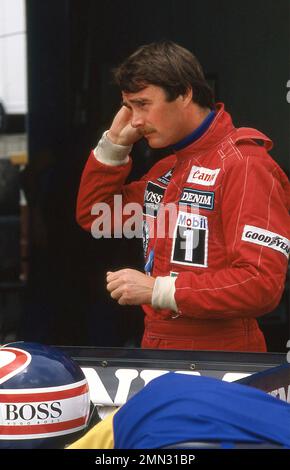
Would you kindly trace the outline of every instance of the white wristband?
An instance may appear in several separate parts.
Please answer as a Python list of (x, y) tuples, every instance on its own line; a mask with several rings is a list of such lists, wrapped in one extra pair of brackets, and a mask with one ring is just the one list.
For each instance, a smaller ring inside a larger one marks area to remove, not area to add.
[(169, 309), (175, 312), (178, 312), (178, 310), (174, 295), (175, 293), (175, 285), (176, 277), (167, 276), (161, 277), (157, 276), (155, 282), (152, 295), (152, 304), (153, 308), (160, 309)]
[(98, 161), (104, 164), (113, 166), (122, 165), (128, 163), (129, 159), (128, 153), (129, 154), (133, 146), (125, 146), (117, 144), (111, 142), (107, 135), (109, 131), (105, 131), (100, 140), (97, 146), (93, 151), (95, 156)]

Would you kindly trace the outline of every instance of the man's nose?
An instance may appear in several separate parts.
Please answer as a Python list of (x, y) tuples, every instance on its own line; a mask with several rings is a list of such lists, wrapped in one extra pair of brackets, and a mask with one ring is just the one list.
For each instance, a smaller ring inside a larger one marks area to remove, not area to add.
[(142, 116), (138, 113), (134, 112), (133, 113), (131, 121), (131, 126), (134, 128), (143, 127), (144, 125), (144, 120)]

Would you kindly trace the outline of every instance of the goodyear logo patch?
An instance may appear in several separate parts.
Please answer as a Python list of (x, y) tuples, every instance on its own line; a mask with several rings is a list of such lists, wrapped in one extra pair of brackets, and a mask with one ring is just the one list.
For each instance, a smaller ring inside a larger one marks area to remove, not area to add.
[(276, 233), (255, 226), (245, 225), (242, 236), (242, 240), (251, 243), (256, 244), (270, 248), (283, 254), (288, 258), (290, 249), (290, 241), (282, 236)]

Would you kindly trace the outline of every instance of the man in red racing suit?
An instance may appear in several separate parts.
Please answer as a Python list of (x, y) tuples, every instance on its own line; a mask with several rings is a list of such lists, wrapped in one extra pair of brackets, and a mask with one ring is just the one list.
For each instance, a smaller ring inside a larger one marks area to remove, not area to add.
[[(124, 183), (131, 169), (130, 145), (143, 135), (152, 147), (161, 147), (161, 137), (169, 135), (167, 119), (176, 119), (177, 112), (184, 116), (185, 98), (180, 109), (180, 101), (162, 102), (162, 106), (167, 106), (162, 121), (158, 121), (155, 101), (163, 89), (151, 82), (139, 91), (123, 91), (124, 105), (116, 117), (109, 132), (104, 134), (97, 147), (90, 155), (82, 176), (77, 203), (77, 220), (84, 229), (92, 231), (96, 218), (92, 209), (96, 203), (107, 203), (114, 211), (114, 195), (121, 195), (123, 207), (128, 203), (136, 202), (143, 207), (144, 250), (147, 275), (128, 269), (108, 274), (108, 291), (121, 304), (141, 304), (145, 313), (145, 329), (142, 344), (144, 348), (196, 349), (238, 351), (266, 351), (265, 341), (256, 321), (257, 317), (273, 310), (279, 303), (284, 287), (289, 251), (289, 219), (290, 191), (288, 178), (267, 152), (272, 146), (272, 141), (256, 129), (234, 127), (231, 118), (222, 105), (202, 107), (193, 100), (195, 117), (200, 108), (207, 110), (190, 130), (172, 137), (173, 154), (161, 160), (140, 180), (129, 184)], [(135, 132), (134, 139), (125, 141), (115, 139), (116, 129), (125, 129), (124, 125), (117, 127), (126, 114), (131, 133)], [(165, 236), (158, 234), (157, 225), (162, 216)], [(139, 110), (140, 100), (153, 111)], [(164, 209), (169, 204), (175, 208), (174, 216)]]

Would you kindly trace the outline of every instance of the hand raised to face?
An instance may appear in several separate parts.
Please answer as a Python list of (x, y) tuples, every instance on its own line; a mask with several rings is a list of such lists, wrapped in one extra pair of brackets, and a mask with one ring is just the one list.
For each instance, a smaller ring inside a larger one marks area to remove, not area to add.
[(132, 117), (132, 110), (125, 106), (122, 106), (120, 110), (117, 112), (107, 135), (111, 142), (121, 145), (128, 146), (133, 144), (137, 141), (141, 139), (143, 135), (137, 128), (132, 127), (131, 123)]

